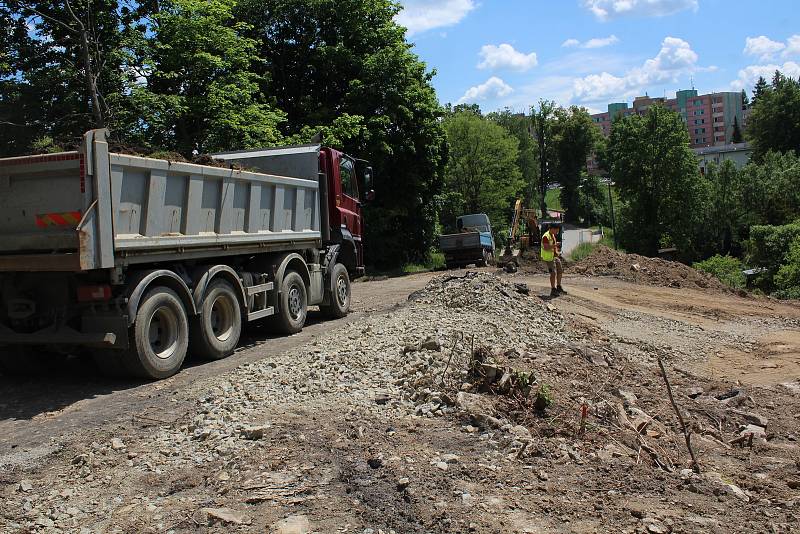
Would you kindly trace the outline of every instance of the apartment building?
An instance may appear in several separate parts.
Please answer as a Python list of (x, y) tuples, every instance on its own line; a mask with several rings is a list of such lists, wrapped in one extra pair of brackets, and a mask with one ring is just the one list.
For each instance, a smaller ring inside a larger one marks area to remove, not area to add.
[(610, 136), (612, 122), (617, 117), (635, 114), (644, 115), (651, 106), (659, 104), (680, 114), (686, 124), (692, 148), (719, 146), (731, 144), (733, 140), (734, 122), (737, 121), (741, 130), (745, 123), (742, 107), (742, 96), (740, 92), (722, 92), (699, 95), (695, 89), (678, 91), (673, 99), (646, 96), (636, 97), (630, 107), (628, 103), (609, 103), (607, 112), (592, 115), (592, 119), (605, 136)]

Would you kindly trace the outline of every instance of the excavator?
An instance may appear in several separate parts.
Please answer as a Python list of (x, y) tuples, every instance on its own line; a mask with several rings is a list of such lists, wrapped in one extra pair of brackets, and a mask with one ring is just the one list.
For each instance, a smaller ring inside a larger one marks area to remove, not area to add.
[(516, 199), (511, 227), (509, 231), (509, 239), (503, 257), (509, 257), (513, 256), (513, 247), (519, 248), (520, 254), (530, 249), (539, 250), (541, 239), (541, 232), (537, 215), (537, 210), (523, 207), (523, 199)]

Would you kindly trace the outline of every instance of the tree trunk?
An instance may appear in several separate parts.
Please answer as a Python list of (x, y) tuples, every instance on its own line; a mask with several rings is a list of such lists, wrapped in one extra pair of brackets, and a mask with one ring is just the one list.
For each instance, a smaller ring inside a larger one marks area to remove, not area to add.
[(91, 100), (92, 111), (96, 128), (105, 128), (105, 123), (100, 105), (95, 79), (92, 71), (91, 62), (87, 33), (85, 29), (81, 29), (80, 35), (84, 65), (84, 73), (86, 81), (88, 94)]

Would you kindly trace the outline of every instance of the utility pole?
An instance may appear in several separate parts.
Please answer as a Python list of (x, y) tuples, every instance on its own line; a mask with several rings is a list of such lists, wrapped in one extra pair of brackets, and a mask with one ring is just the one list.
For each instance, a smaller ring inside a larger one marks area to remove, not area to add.
[(615, 223), (615, 219), (613, 199), (611, 185), (611, 177), (609, 176), (607, 180), (608, 190), (608, 194), (611, 212), (611, 218), (613, 238), (614, 246), (615, 250), (618, 249), (618, 240)]

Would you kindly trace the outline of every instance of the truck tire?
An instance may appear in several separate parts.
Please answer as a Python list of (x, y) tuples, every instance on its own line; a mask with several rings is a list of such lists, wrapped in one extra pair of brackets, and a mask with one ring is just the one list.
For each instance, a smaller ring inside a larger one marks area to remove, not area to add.
[(351, 298), (351, 286), (348, 272), (346, 268), (343, 264), (336, 264), (333, 269), (331, 277), (331, 285), (330, 304), (319, 307), (325, 316), (329, 318), (341, 318), (346, 316), (350, 312)]
[(173, 375), (179, 371), (187, 353), (188, 343), (188, 321), (186, 312), (180, 299), (174, 291), (165, 287), (157, 287), (148, 291), (141, 301), (134, 325), (131, 329), (131, 348), (121, 352), (121, 356), (129, 373), (134, 376), (150, 379), (162, 379)]
[(208, 360), (217, 360), (225, 358), (233, 353), (239, 341), (242, 328), (241, 308), (234, 289), (228, 281), (217, 279), (210, 283), (204, 295), (199, 315), (193, 318), (190, 330), (190, 337), (189, 354)]
[(284, 276), (281, 282), (277, 314), (274, 320), (274, 327), (278, 332), (286, 334), (294, 334), (300, 332), (304, 325), (307, 314), (307, 290), (303, 279), (299, 273), (295, 271), (287, 271)]

